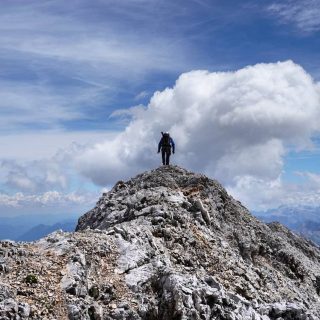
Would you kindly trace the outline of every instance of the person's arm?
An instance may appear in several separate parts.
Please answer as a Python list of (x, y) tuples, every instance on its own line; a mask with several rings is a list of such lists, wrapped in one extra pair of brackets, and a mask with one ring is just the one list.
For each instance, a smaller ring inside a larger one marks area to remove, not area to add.
[(175, 144), (172, 138), (170, 138), (170, 142), (172, 147), (172, 152), (175, 153)]
[(162, 141), (163, 139), (162, 137), (158, 145), (158, 153), (159, 153), (162, 145)]

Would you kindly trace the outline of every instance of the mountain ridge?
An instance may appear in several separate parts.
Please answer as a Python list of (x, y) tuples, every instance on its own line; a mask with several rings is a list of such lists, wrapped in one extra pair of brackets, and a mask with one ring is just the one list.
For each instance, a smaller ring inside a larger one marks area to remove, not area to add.
[[(197, 174), (176, 166), (164, 166), (141, 174), (127, 181), (120, 181), (108, 192), (102, 195), (95, 207), (79, 219), (76, 233), (56, 232), (32, 244), (1, 243), (1, 250), (6, 253), (2, 264), (2, 291), (7, 293), (0, 303), (0, 315), (16, 314), (11, 310), (16, 310), (21, 319), (38, 319), (43, 315), (49, 319), (65, 317), (69, 319), (121, 319), (170, 320), (231, 319), (274, 320), (279, 319), (314, 320), (320, 318), (320, 250), (313, 243), (294, 234), (287, 228), (277, 223), (267, 225), (257, 219), (238, 201), (229, 196), (220, 183), (201, 174)], [(39, 282), (30, 285), (25, 282), (31, 269)], [(49, 309), (31, 298), (36, 294), (48, 301)], [(42, 273), (37, 270), (36, 264), (45, 266), (47, 271)], [(54, 304), (50, 295), (58, 299), (59, 303)], [(22, 255), (7, 253), (23, 251)], [(21, 258), (25, 269), (20, 269)], [(18, 309), (25, 310), (26, 318)], [(25, 298), (30, 290), (33, 294)]]
[(50, 225), (44, 224), (39, 224), (33, 227), (18, 237), (17, 241), (33, 241), (38, 240), (57, 230), (61, 230), (66, 232), (70, 232), (74, 231), (76, 223), (76, 219), (74, 219), (74, 221), (71, 220), (63, 222), (58, 222), (54, 224)]
[[(65, 231), (74, 231), (77, 221), (80, 215), (72, 215), (66, 213), (62, 215), (59, 214), (55, 215), (37, 215), (27, 214), (20, 216), (9, 217), (7, 216), (0, 216), (0, 240), (27, 241), (32, 241), (37, 240), (43, 237), (56, 230), (61, 229)], [(47, 226), (41, 230), (40, 229), (39, 225)]]
[(277, 221), (284, 225), (294, 232), (303, 236), (308, 239), (312, 240), (318, 245), (320, 245), (320, 208), (313, 206), (304, 206), (301, 205), (297, 206), (290, 207), (286, 206), (282, 206), (277, 208), (271, 209), (264, 211), (257, 211), (252, 213), (261, 220), (266, 223)]

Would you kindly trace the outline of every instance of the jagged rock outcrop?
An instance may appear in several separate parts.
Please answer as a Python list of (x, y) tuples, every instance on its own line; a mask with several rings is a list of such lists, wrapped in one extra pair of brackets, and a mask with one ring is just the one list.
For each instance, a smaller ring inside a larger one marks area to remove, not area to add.
[(95, 208), (80, 218), (75, 233), (56, 232), (41, 240), (33, 243), (0, 242), (0, 319), (140, 319), (151, 320), (224, 319), (229, 320), (320, 319), (320, 250), (310, 242), (297, 236), (279, 224), (266, 225), (255, 218), (237, 201), (232, 198), (218, 182), (175, 166), (166, 166), (142, 174), (126, 182), (119, 181), (110, 192), (103, 194)]

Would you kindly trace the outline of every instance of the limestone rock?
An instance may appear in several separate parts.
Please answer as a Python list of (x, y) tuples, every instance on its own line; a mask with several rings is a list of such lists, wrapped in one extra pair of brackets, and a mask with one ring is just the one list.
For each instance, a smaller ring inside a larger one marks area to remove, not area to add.
[[(216, 181), (175, 166), (165, 166), (139, 175), (128, 181), (119, 181), (110, 192), (104, 193), (93, 209), (80, 218), (76, 233), (56, 232), (34, 243), (0, 242), (0, 272), (0, 319), (36, 319), (111, 320), (116, 319), (139, 320), (182, 320), (223, 319), (278, 320), (282, 319), (311, 320), (320, 319), (320, 250), (312, 243), (296, 235), (277, 223), (267, 225), (254, 218), (245, 207), (228, 195), (225, 189)], [(38, 282), (28, 283), (24, 280), (32, 273)]]

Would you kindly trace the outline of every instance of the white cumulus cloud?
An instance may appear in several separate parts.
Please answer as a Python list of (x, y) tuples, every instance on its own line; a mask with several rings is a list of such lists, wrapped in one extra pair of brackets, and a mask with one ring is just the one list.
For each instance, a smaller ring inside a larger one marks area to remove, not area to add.
[(311, 137), (320, 130), (320, 86), (298, 65), (290, 61), (282, 62), (250, 66), (234, 72), (191, 71), (180, 76), (173, 87), (155, 93), (146, 108), (135, 109), (132, 120), (123, 132), (103, 143), (98, 143), (85, 151), (76, 159), (78, 169), (97, 184), (104, 185), (112, 183), (116, 180), (128, 177), (136, 173), (159, 165), (160, 159), (156, 152), (161, 131), (169, 131), (176, 142), (177, 152), (172, 158), (173, 163), (198, 171), (204, 172), (212, 177), (218, 178), (225, 186), (246, 201), (248, 194), (256, 189), (257, 182), (262, 189), (266, 188), (271, 195), (262, 201), (269, 201), (276, 187), (281, 184), (284, 156), (288, 150), (303, 150), (312, 147)]

